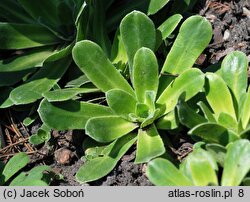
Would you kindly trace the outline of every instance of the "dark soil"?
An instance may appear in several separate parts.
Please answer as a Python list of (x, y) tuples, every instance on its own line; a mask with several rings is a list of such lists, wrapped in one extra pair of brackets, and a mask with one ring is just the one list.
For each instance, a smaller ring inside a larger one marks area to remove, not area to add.
[(225, 1), (215, 0), (201, 0), (197, 5), (195, 9), (201, 15), (207, 18), (211, 23), (213, 27), (213, 39), (206, 52), (207, 59), (205, 65), (214, 64), (222, 60), (224, 56), (233, 51), (238, 50), (243, 52), (247, 55), (250, 61), (250, 0), (235, 0), (233, 1), (229, 0)]
[[(214, 35), (209, 47), (205, 50), (197, 64), (204, 67), (214, 64), (222, 60), (225, 55), (235, 50), (239, 50), (245, 52), (250, 60), (250, 0), (231, 1), (209, 0), (199, 0), (193, 11), (205, 17), (213, 24)], [(64, 180), (54, 182), (52, 185), (70, 186), (81, 185), (75, 181), (75, 174), (79, 168), (85, 161), (80, 159), (84, 154), (82, 150), (82, 143), (84, 136), (83, 131), (70, 131), (62, 132), (52, 131), (52, 138), (49, 143), (40, 147), (33, 148), (36, 152), (31, 157), (31, 164), (34, 166), (45, 164), (50, 165), (56, 173), (64, 175)], [(137, 165), (133, 163), (135, 156), (135, 148), (134, 148), (124, 156), (112, 172), (107, 176), (97, 181), (82, 185), (109, 186), (148, 186), (152, 185), (147, 178), (145, 174), (145, 165)], [(192, 141), (184, 137), (174, 135), (178, 139), (171, 149), (172, 155), (181, 162), (192, 150)], [(35, 134), (40, 125), (39, 122), (28, 128), (30, 133)], [(26, 151), (26, 147), (23, 148), (17, 148), (17, 149)], [(0, 133), (4, 133), (0, 126)], [(21, 129), (21, 125), (16, 125)]]

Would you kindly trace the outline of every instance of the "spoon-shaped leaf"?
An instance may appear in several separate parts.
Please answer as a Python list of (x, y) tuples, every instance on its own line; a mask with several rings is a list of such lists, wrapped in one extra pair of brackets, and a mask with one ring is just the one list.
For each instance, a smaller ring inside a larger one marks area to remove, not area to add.
[(240, 100), (240, 99), (245, 92), (246, 94), (248, 76), (247, 78), (248, 62), (248, 60), (245, 54), (241, 52), (237, 51), (236, 51), (227, 55), (223, 61), (221, 67), (221, 75), (222, 77), (234, 94), (234, 95), (239, 104)]
[(159, 186), (191, 186), (194, 184), (184, 175), (169, 161), (165, 159), (159, 158), (158, 158), (149, 162), (148, 167), (146, 173), (149, 179), (154, 185)]
[(101, 117), (95, 117), (88, 120), (86, 124), (86, 134), (88, 135), (96, 141), (105, 143), (106, 142), (110, 142), (123, 136), (134, 130), (134, 129), (138, 127), (138, 125), (134, 123), (128, 121), (118, 116), (105, 116)]
[(76, 175), (76, 180), (82, 183), (92, 181), (99, 179), (103, 177), (113, 170), (117, 163), (120, 159), (128, 150), (134, 143), (136, 140), (136, 136), (133, 134), (129, 134), (127, 135), (122, 137), (110, 144), (108, 150), (111, 151), (102, 157), (98, 157), (86, 162), (78, 171)]
[[(138, 11), (133, 11), (124, 17), (121, 23), (120, 28), (121, 35), (125, 46), (128, 57), (128, 60), (130, 69), (130, 73), (131, 77), (132, 77), (133, 67), (133, 61), (135, 53), (141, 48), (144, 47), (151, 48), (149, 49), (154, 50), (156, 45), (156, 31), (153, 23), (150, 18), (143, 13)], [(133, 82), (133, 78), (130, 79), (132, 79)]]
[(138, 135), (137, 146), (135, 163), (143, 163), (148, 162), (152, 159), (161, 155), (165, 152), (165, 149), (164, 144), (155, 126), (156, 125), (152, 125), (147, 128), (139, 130)]
[(223, 186), (239, 186), (245, 176), (250, 170), (250, 155), (249, 157), (250, 151), (250, 144), (248, 140), (239, 140), (233, 143), (234, 144), (229, 145), (225, 160), (224, 167), (221, 184)]
[(43, 122), (45, 124), (51, 128), (59, 130), (74, 129), (84, 129), (87, 121), (88, 120), (93, 117), (98, 116), (108, 116), (113, 114), (113, 112), (107, 107), (100, 105), (90, 103), (75, 101), (54, 102), (50, 103), (45, 98), (40, 104), (38, 111), (39, 115)]
[(215, 74), (211, 73), (207, 73), (206, 76), (207, 81), (205, 87), (206, 96), (207, 100), (214, 112), (218, 119), (219, 114), (223, 112), (228, 114), (232, 116), (232, 117), (236, 119), (236, 116), (233, 102), (232, 97), (228, 88), (226, 84), (222, 78)]
[(192, 67), (199, 56), (209, 43), (212, 37), (212, 27), (210, 23), (204, 18), (200, 16), (192, 16), (187, 19), (182, 25), (178, 35), (167, 57), (161, 72), (165, 72), (175, 74), (180, 74), (186, 70)]
[(91, 41), (85, 40), (86, 41), (81, 41), (77, 43), (73, 49), (73, 56), (74, 60), (78, 66), (86, 75), (93, 83), (97, 87), (104, 92), (113, 89), (120, 89), (125, 91), (133, 95), (135, 95), (131, 87), (128, 83), (116, 69), (109, 60), (103, 51), (98, 45)]
[(146, 93), (147, 91), (151, 91), (155, 92), (155, 96), (157, 93), (159, 81), (158, 76), (158, 66), (156, 57), (152, 51), (150, 49), (146, 48), (140, 48), (136, 53), (134, 59), (134, 65), (133, 78), (134, 80), (133, 84), (136, 94), (137, 100), (141, 103), (145, 103), (146, 101)]
[(186, 101), (191, 98), (195, 95), (200, 91), (201, 91), (204, 85), (204, 74), (198, 69), (191, 69), (186, 71), (176, 78), (163, 92), (160, 96), (157, 101), (158, 104), (163, 104), (161, 105), (165, 106), (165, 110), (164, 114), (168, 113), (174, 109), (177, 103), (180, 96), (180, 95), (184, 94), (185, 96), (185, 101)]
[(106, 94), (106, 97), (109, 107), (113, 110), (115, 114), (122, 116), (122, 117), (127, 119), (129, 114), (131, 113), (135, 113), (136, 109), (136, 102), (135, 98), (128, 93), (122, 90), (116, 89), (111, 89), (113, 90), (109, 90)]

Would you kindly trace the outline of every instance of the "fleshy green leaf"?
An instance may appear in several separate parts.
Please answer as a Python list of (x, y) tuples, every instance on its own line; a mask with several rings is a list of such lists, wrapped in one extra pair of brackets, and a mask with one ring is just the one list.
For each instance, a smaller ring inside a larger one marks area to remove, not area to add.
[(175, 74), (180, 74), (186, 70), (192, 67), (199, 56), (209, 43), (212, 37), (212, 27), (210, 23), (204, 18), (200, 16), (192, 16), (187, 19), (182, 25), (178, 35), (167, 57), (162, 69), (162, 72), (165, 72)]
[(100, 105), (90, 103), (75, 101), (54, 102), (50, 103), (45, 98), (40, 104), (38, 111), (39, 115), (43, 122), (44, 123), (51, 128), (59, 130), (74, 129), (84, 129), (85, 127), (86, 122), (91, 118), (98, 116), (109, 116), (113, 114), (110, 108)]
[(164, 144), (155, 126), (156, 125), (152, 125), (147, 128), (143, 129), (139, 129), (138, 135), (137, 146), (135, 163), (143, 163), (148, 162), (152, 159), (161, 155), (165, 152), (165, 149)]
[(191, 186), (194, 184), (184, 175), (169, 161), (165, 159), (159, 158), (158, 158), (149, 162), (148, 167), (146, 173), (149, 179), (154, 185), (159, 186)]
[(240, 100), (240, 99), (245, 92), (246, 94), (248, 76), (247, 78), (248, 64), (248, 60), (246, 56), (243, 52), (236, 51), (227, 55), (224, 59), (221, 66), (221, 75), (222, 77), (234, 94), (234, 95), (239, 104)]
[(48, 30), (42, 26), (41, 25), (31, 24), (18, 24), (1, 22), (0, 25), (0, 45), (1, 43), (0, 49), (20, 49), (36, 47), (48, 45), (56, 44), (60, 43), (60, 40), (53, 34)]
[(5, 166), (3, 171), (1, 175), (0, 176), (0, 184), (2, 185), (6, 182), (14, 175), (20, 170), (28, 164), (29, 160), (29, 158), (27, 154), (21, 152), (11, 158)]
[(145, 103), (146, 101), (146, 93), (147, 91), (151, 91), (155, 93), (155, 96), (157, 93), (159, 81), (158, 76), (158, 66), (156, 57), (153, 52), (150, 49), (146, 48), (140, 48), (136, 53), (134, 59), (133, 84), (138, 102)]
[(104, 92), (113, 89), (120, 89), (125, 91), (133, 95), (135, 95), (131, 87), (128, 83), (116, 69), (112, 64), (99, 46), (93, 42), (85, 40), (77, 43), (73, 49), (73, 56), (74, 60), (78, 66), (86, 75), (93, 83), (96, 86)]
[(162, 37), (163, 40), (167, 39), (176, 28), (178, 24), (179, 24), (183, 17), (179, 14), (176, 14), (172, 16), (167, 19), (163, 24), (158, 27), (158, 30), (160, 30)]
[(196, 149), (190, 154), (182, 165), (181, 170), (185, 175), (191, 179), (195, 186), (203, 186), (214, 185), (218, 185), (218, 181), (217, 176), (215, 171), (218, 169), (217, 164), (215, 160), (209, 153), (204, 150), (200, 149)]
[(81, 182), (81, 183), (93, 181), (105, 176), (106, 175), (113, 170), (117, 163), (120, 159), (128, 150), (134, 143), (136, 140), (136, 136), (133, 134), (129, 134), (127, 135), (122, 137), (110, 144), (108, 150), (111, 151), (102, 157), (98, 157), (86, 162), (78, 171), (76, 175), (76, 177), (77, 181)]
[(131, 113), (135, 113), (136, 109), (136, 102), (135, 98), (126, 92), (122, 90), (116, 89), (112, 89), (114, 90), (109, 90), (106, 94), (106, 98), (109, 106), (114, 112), (116, 114), (122, 117), (127, 119), (129, 114)]
[(168, 113), (174, 109), (178, 101), (180, 95), (184, 94), (185, 96), (185, 101), (189, 100), (191, 98), (195, 95), (200, 91), (202, 90), (204, 83), (204, 74), (198, 69), (191, 69), (186, 71), (176, 78), (163, 92), (160, 96), (157, 101), (157, 103), (162, 105), (165, 107), (164, 112), (164, 114)]
[(194, 135), (200, 137), (206, 141), (210, 143), (218, 143), (225, 146), (230, 142), (232, 142), (240, 138), (239, 137), (235, 132), (234, 132), (216, 123), (203, 123), (199, 125), (198, 125), (192, 129), (188, 132), (189, 134)]
[(122, 21), (121, 20), (120, 30), (123, 42), (125, 46), (128, 57), (128, 59), (130, 70), (130, 74), (132, 77), (133, 68), (132, 70), (133, 65), (133, 61), (135, 53), (141, 48), (144, 47), (148, 48), (154, 51), (155, 50), (156, 42), (156, 31), (153, 23), (150, 18), (143, 13), (138, 11), (133, 11), (124, 17)]
[(150, 0), (150, 2), (148, 10), (148, 15), (151, 15), (156, 13), (166, 5), (169, 1), (170, 0)]
[(229, 145), (225, 160), (224, 167), (221, 184), (223, 186), (239, 186), (245, 176), (250, 170), (250, 155), (249, 157), (250, 151), (250, 144), (248, 140), (239, 140), (230, 145)]
[(105, 143), (106, 142), (110, 142), (119, 138), (131, 132), (136, 128), (138, 127), (138, 125), (134, 123), (128, 121), (118, 116), (105, 116), (101, 117), (95, 117), (88, 120), (86, 124), (86, 134), (88, 135), (96, 141)]
[(232, 117), (236, 119), (236, 116), (233, 102), (229, 89), (228, 89), (226, 84), (222, 78), (215, 74), (211, 73), (207, 73), (206, 76), (206, 82), (205, 87), (206, 97), (208, 102), (213, 110), (215, 114), (216, 118), (218, 118), (219, 114), (223, 112), (228, 114), (232, 116)]
[(16, 56), (3, 60), (0, 61), (0, 86), (9, 86), (17, 83), (27, 74), (36, 70), (36, 67), (42, 66), (43, 61), (52, 54), (52, 52), (47, 46), (46, 48), (42, 47), (43, 48), (39, 48), (29, 51), (28, 51), (21, 55)]

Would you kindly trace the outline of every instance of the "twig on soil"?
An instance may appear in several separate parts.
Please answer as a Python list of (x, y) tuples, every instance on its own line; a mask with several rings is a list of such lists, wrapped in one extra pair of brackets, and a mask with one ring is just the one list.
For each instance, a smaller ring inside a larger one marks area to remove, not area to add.
[(1, 149), (0, 148), (0, 153), (3, 152), (5, 151), (3, 150), (5, 150), (16, 145), (18, 145), (27, 141), (28, 141), (29, 138), (26, 138), (22, 139), (17, 142), (11, 144)]
[[(19, 139), (21, 138), (25, 138), (24, 137), (20, 131), (18, 129), (15, 123), (14, 122), (14, 121), (11, 115), (10, 110), (9, 111), (9, 116), (8, 117), (10, 121), (12, 129), (14, 130), (16, 134)], [(30, 151), (28, 152), (35, 151), (33, 149), (29, 144), (25, 143), (24, 142), (24, 146)]]
[(0, 148), (0, 159), (4, 159), (4, 161), (8, 161), (9, 158), (20, 152), (25, 152), (28, 154), (32, 154), (37, 152), (37, 149), (34, 147), (28, 142), (30, 135), (28, 131), (22, 123), (23, 122), (16, 120), (18, 121), (17, 125), (15, 121), (16, 118), (12, 115), (10, 110), (8, 110), (6, 114), (6, 123), (4, 122), (2, 126), (4, 127), (3, 131), (1, 132), (4, 132), (1, 136), (0, 138), (4, 138), (5, 142), (5, 145)]

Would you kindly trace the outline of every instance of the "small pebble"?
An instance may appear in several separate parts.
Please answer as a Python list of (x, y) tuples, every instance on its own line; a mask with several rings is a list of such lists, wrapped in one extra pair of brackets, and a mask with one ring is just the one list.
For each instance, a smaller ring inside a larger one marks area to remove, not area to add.
[(56, 151), (55, 152), (55, 159), (57, 162), (58, 163), (62, 165), (69, 164), (73, 156), (73, 152), (65, 148), (61, 148)]
[(225, 30), (223, 38), (224, 41), (228, 41), (228, 40), (230, 37), (230, 32), (227, 28), (227, 30)]

